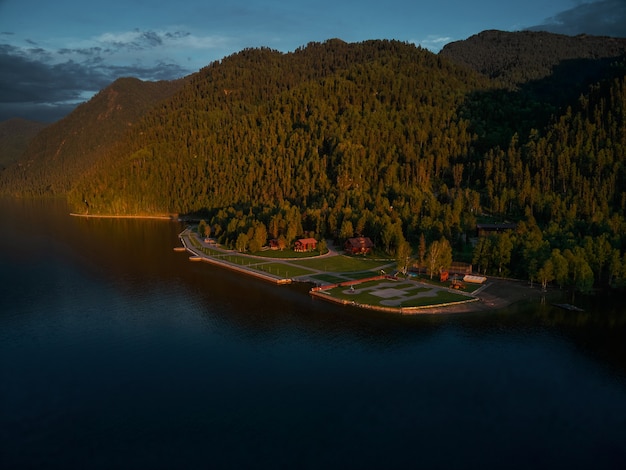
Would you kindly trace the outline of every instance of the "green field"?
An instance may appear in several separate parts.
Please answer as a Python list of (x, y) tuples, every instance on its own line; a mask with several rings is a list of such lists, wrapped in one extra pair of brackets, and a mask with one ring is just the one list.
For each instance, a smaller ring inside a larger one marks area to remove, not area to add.
[(332, 284), (338, 283), (346, 281), (346, 277), (340, 277), (330, 274), (317, 274), (319, 275), (315, 275), (311, 276), (311, 278), (317, 280)]
[(282, 263), (268, 263), (264, 262), (260, 263), (252, 263), (247, 264), (253, 269), (275, 275), (284, 278), (291, 278), (311, 274), (311, 271), (298, 266), (294, 266), (290, 264)]
[(412, 281), (401, 281), (394, 283), (386, 280), (370, 281), (354, 285), (353, 288), (345, 286), (337, 287), (324, 291), (332, 297), (365, 305), (385, 307), (417, 307), (432, 306), (469, 300), (471, 297), (434, 286), (427, 285)]
[(376, 271), (394, 262), (394, 260), (372, 260), (364, 258), (358, 258), (345, 255), (338, 255), (336, 256), (298, 260), (290, 263), (299, 265), (303, 267), (329, 272), (341, 273), (345, 272)]

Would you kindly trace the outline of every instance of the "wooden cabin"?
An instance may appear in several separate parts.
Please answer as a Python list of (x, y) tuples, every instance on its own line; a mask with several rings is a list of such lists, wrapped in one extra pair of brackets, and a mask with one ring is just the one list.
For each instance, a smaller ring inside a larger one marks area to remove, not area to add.
[(360, 254), (365, 255), (369, 253), (374, 249), (374, 245), (370, 238), (366, 237), (356, 237), (350, 238), (345, 242), (344, 248), (347, 253), (355, 255), (356, 254)]
[(308, 252), (316, 250), (317, 246), (317, 240), (314, 238), (303, 238), (295, 241), (294, 247), (294, 251), (299, 252)]

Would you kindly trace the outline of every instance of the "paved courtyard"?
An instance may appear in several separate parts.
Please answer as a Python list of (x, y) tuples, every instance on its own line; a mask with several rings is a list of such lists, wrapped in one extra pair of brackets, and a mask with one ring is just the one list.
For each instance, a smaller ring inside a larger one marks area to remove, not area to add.
[(467, 300), (472, 298), (469, 294), (412, 280), (393, 281), (387, 280), (368, 281), (350, 286), (341, 286), (331, 289), (327, 292), (332, 296), (348, 300), (352, 298), (361, 302), (388, 307), (393, 307), (415, 305), (436, 304), (446, 302), (457, 302)]

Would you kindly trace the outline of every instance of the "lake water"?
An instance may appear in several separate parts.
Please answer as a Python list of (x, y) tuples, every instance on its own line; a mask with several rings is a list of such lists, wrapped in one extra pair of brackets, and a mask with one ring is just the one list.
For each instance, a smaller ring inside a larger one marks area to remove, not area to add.
[(601, 296), (577, 299), (585, 313), (568, 312), (548, 305), (524, 305), (493, 313), (403, 318), (331, 304), (309, 297), (306, 285), (276, 286), (202, 263), (190, 263), (185, 253), (173, 252), (181, 225), (162, 221), (70, 218), (63, 203), (0, 200), (0, 468), (467, 468), (626, 468), (626, 307), (623, 298)]

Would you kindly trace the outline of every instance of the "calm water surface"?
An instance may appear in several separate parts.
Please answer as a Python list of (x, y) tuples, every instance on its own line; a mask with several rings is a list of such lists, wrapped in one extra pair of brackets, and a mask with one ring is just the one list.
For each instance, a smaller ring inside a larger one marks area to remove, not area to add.
[(496, 313), (402, 318), (327, 304), (307, 296), (307, 285), (278, 287), (201, 263), (189, 263), (186, 254), (173, 252), (181, 225), (163, 221), (71, 218), (61, 203), (0, 200), (0, 468), (563, 468), (626, 468), (626, 310), (623, 297), (578, 299), (586, 313), (571, 313), (541, 304), (518, 306)]

